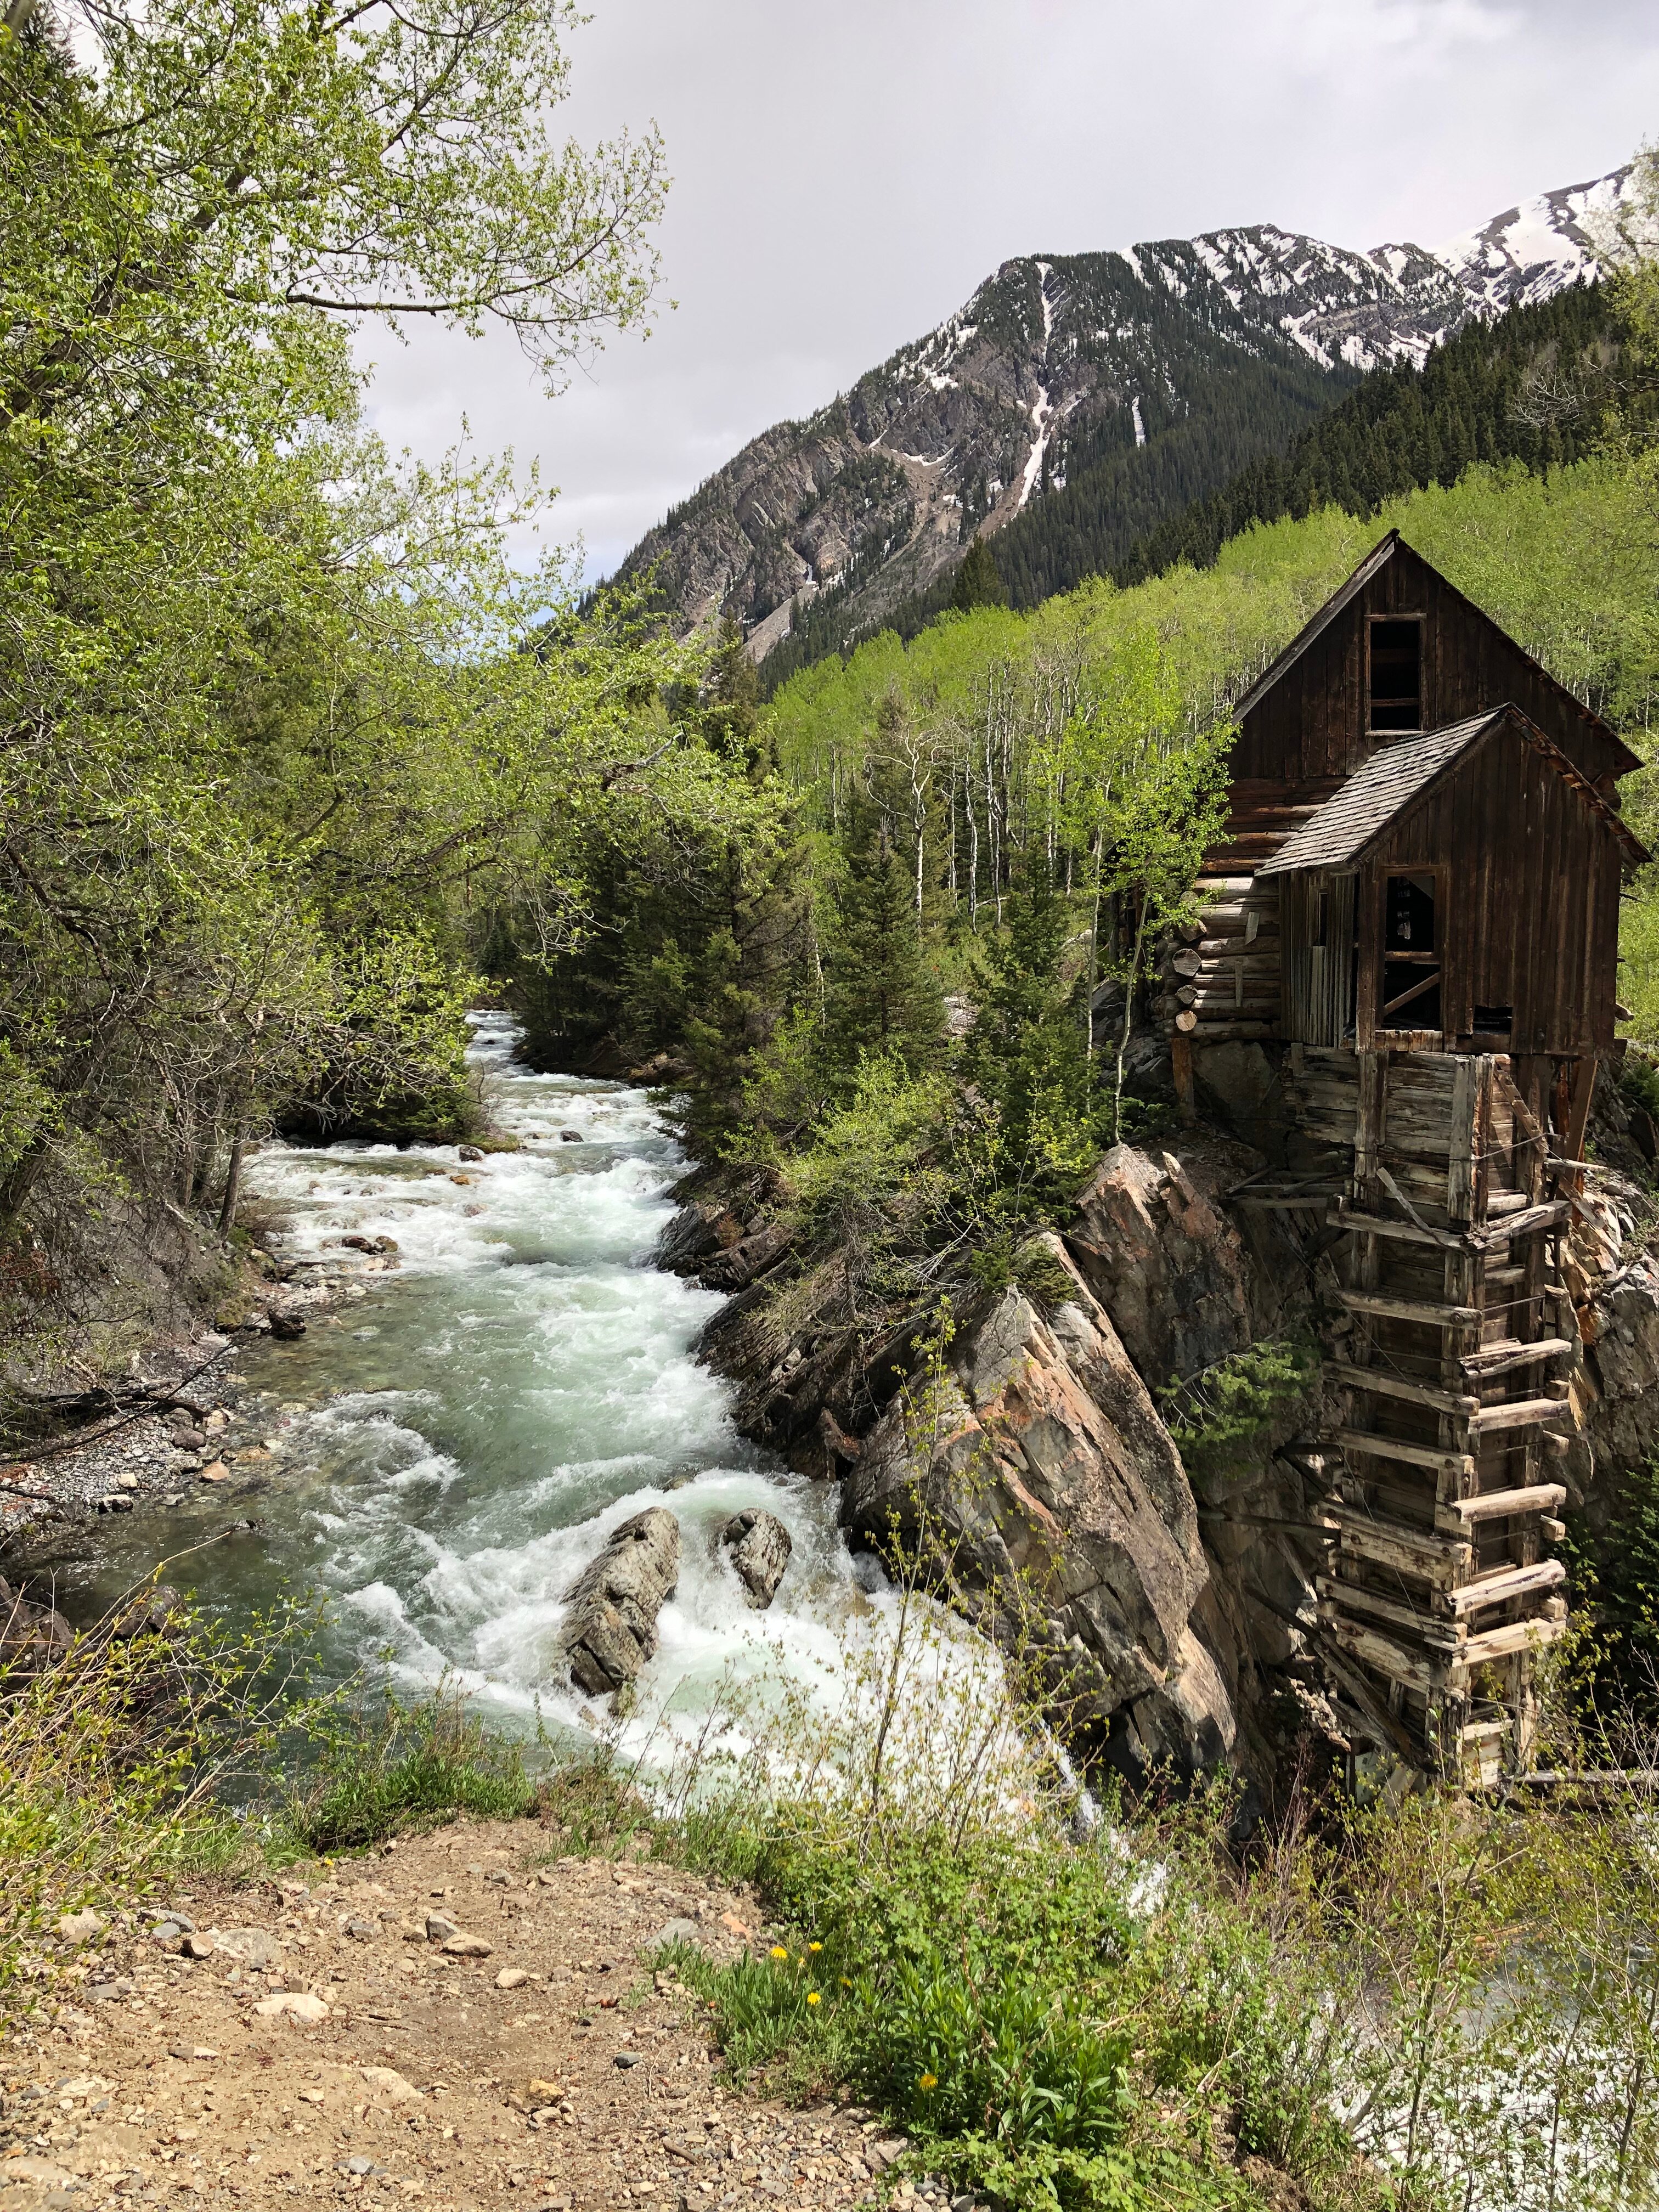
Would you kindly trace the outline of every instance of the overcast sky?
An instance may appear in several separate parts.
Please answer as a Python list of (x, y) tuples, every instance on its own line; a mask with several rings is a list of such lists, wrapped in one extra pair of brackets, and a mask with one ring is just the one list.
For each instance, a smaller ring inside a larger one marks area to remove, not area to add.
[(1265, 220), (1352, 247), (1407, 239), (1432, 246), (1534, 192), (1601, 175), (1659, 131), (1659, 7), (1651, 0), (587, 0), (592, 20), (574, 36), (566, 131), (585, 140), (655, 119), (665, 137), (673, 187), (662, 232), (664, 302), (651, 338), (618, 337), (561, 398), (544, 397), (511, 340), (417, 333), (405, 349), (377, 334), (371, 411), (392, 444), (429, 455), (453, 443), (464, 414), (478, 447), (540, 458), (545, 478), (561, 488), (555, 534), (585, 538), (590, 576), (607, 573), (650, 525), (769, 422), (811, 411), (903, 342), (931, 328), (1011, 255), (1091, 251)]

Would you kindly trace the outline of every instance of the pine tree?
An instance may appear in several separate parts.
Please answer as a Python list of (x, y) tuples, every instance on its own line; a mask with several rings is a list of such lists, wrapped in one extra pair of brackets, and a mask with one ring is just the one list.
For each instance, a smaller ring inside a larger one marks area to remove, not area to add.
[(721, 623), (705, 697), (702, 724), (707, 743), (726, 757), (744, 766), (752, 781), (758, 782), (777, 768), (775, 741), (759, 734), (759, 690), (757, 671), (739, 624), (727, 617)]
[(939, 978), (930, 959), (926, 908), (919, 919), (912, 862), (905, 825), (879, 775), (870, 787), (856, 787), (849, 802), (834, 902), (826, 981), (825, 1028), (827, 1051), (838, 1069), (851, 1073), (862, 1053), (895, 1053), (913, 1072), (939, 1059), (945, 1042), (945, 1011)]
[(983, 537), (975, 537), (957, 572), (950, 604), (955, 610), (965, 612), (981, 606), (1006, 606), (1009, 596), (989, 542)]

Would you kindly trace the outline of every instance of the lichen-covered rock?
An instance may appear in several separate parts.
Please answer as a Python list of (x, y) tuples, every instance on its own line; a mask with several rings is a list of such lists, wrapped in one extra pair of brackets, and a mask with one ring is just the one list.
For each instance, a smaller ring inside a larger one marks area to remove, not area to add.
[(873, 1428), (843, 1483), (842, 1521), (855, 1537), (880, 1547), (893, 1534), (941, 1547), (964, 1607), (1004, 1641), (1035, 1628), (1047, 1651), (1046, 1670), (1074, 1730), (1081, 1727), (1131, 1768), (1166, 1756), (1188, 1770), (1224, 1759), (1238, 1733), (1224, 1678), (1190, 1625), (1207, 1576), (1193, 1495), (1175, 1447), (1112, 1323), (1055, 1237), (1043, 1239), (1071, 1293), (1042, 1311), (1018, 1288), (1000, 1291), (967, 1313), (937, 1373), (919, 1372)]
[(681, 1541), (678, 1521), (666, 1508), (651, 1507), (625, 1522), (565, 1595), (568, 1610), (562, 1637), (573, 1683), (592, 1695), (601, 1696), (623, 1689), (633, 1681), (657, 1647), (656, 1619), (662, 1605), (673, 1593), (678, 1580)]
[(787, 1569), (793, 1547), (788, 1530), (777, 1516), (762, 1509), (750, 1508), (736, 1514), (721, 1528), (720, 1541), (730, 1553), (732, 1565), (744, 1587), (747, 1602), (753, 1610), (769, 1608)]

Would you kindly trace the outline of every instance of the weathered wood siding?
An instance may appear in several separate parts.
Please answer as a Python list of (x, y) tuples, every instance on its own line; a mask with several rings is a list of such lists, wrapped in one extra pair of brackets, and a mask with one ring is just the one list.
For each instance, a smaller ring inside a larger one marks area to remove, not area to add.
[(1248, 809), (1268, 787), (1285, 799), (1315, 796), (1358, 769), (1382, 741), (1368, 733), (1368, 624), (1372, 617), (1425, 616), (1422, 727), (1432, 731), (1510, 702), (1522, 708), (1592, 781), (1618, 773), (1619, 761), (1606, 737), (1540, 672), (1496, 623), (1468, 602), (1402, 544), (1244, 718), (1232, 760), (1237, 805)]
[(1369, 1043), (1381, 929), (1382, 882), (1387, 874), (1442, 866), (1437, 930), (1442, 962), (1442, 1019), (1449, 1048), (1474, 1036), (1475, 1006), (1513, 1007), (1510, 1048), (1517, 1053), (1583, 1054), (1608, 1048), (1614, 1036), (1621, 848), (1613, 825), (1534, 747), (1502, 726), (1443, 784), (1405, 815), (1363, 871), (1360, 894), (1360, 1044)]

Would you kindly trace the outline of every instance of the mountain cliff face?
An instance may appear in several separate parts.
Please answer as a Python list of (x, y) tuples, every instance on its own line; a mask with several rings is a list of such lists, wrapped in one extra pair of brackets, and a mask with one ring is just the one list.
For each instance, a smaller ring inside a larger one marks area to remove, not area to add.
[(900, 603), (948, 574), (972, 536), (1001, 529), (1038, 501), (1052, 501), (1062, 538), (1069, 507), (1087, 529), (1093, 566), (1104, 536), (1124, 546), (1265, 452), (1275, 451), (1371, 367), (1405, 357), (1416, 362), (1469, 320), (1551, 296), (1593, 270), (1595, 225), (1621, 207), (1632, 172), (1625, 168), (1593, 183), (1553, 191), (1513, 209), (1433, 252), (1407, 243), (1354, 252), (1263, 224), (1103, 253), (1007, 261), (962, 309), (805, 422), (778, 424), (750, 443), (627, 556), (624, 575), (654, 568), (671, 606), (687, 628), (732, 613), (762, 660), (811, 610), (826, 640), (868, 634)]

